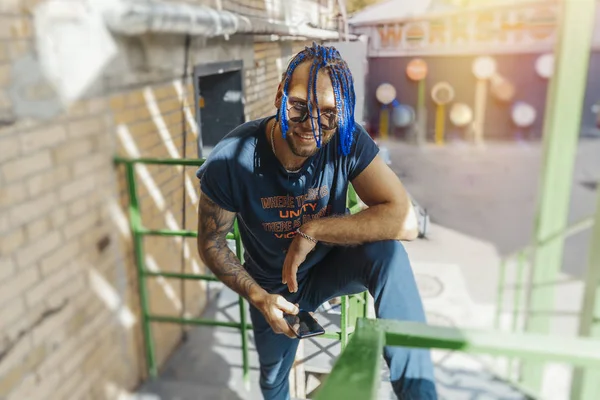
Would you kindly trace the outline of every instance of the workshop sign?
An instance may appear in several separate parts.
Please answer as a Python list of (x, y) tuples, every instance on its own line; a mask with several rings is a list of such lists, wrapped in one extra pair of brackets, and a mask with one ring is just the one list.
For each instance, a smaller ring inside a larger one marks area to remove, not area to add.
[(418, 19), (388, 22), (376, 25), (355, 27), (355, 31), (369, 35), (369, 53), (371, 57), (432, 55), (453, 54), (509, 53), (547, 51), (552, 49), (557, 35), (559, 8), (556, 4), (531, 4), (519, 6), (475, 9), (443, 14), (434, 14)]

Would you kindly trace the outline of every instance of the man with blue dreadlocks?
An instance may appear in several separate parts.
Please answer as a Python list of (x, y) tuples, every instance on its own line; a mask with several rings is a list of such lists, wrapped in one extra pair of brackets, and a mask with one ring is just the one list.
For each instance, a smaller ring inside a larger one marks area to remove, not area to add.
[[(202, 260), (222, 282), (248, 300), (260, 366), (260, 385), (264, 398), (270, 400), (290, 399), (288, 378), (299, 342), (283, 318), (283, 314), (297, 314), (300, 310), (313, 311), (330, 299), (369, 290), (374, 299), (377, 318), (424, 321), (424, 312), (408, 257), (401, 241), (414, 239), (418, 235), (416, 218), (409, 197), (400, 181), (378, 154), (378, 147), (362, 127), (354, 122), (355, 96), (352, 77), (347, 65), (335, 48), (314, 44), (296, 55), (290, 63), (275, 96), (276, 115), (242, 124), (222, 139), (196, 174), (201, 181), (201, 198), (199, 206), (198, 247)], [(436, 400), (432, 363), (428, 350), (385, 347), (384, 356), (390, 368), (393, 389), (400, 399)], [(243, 265), (227, 245), (226, 236), (230, 231), (237, 216), (246, 261)], [(353, 215), (347, 214), (346, 199), (349, 182), (368, 208)]]

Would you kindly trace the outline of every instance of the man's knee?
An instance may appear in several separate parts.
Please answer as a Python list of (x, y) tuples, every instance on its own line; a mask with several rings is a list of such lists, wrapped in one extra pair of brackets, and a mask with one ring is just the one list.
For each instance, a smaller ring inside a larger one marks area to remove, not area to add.
[(285, 384), (271, 386), (271, 385), (264, 384), (262, 380), (260, 382), (260, 387), (264, 400), (272, 400), (289, 399), (289, 383)]
[(375, 300), (375, 305), (378, 312), (378, 317), (401, 320), (424, 321), (425, 317), (421, 300), (405, 247), (399, 241), (383, 241), (378, 243), (370, 249), (378, 256), (373, 260), (369, 280), (369, 289)]
[(272, 390), (280, 388), (283, 385), (288, 382), (289, 377), (289, 373), (282, 373), (276, 369), (271, 369), (267, 370), (261, 367), (260, 381), (260, 385), (261, 389), (266, 390)]
[(386, 281), (390, 279), (397, 279), (410, 272), (410, 264), (407, 253), (401, 242), (394, 240), (388, 240), (371, 243), (367, 252), (368, 257), (373, 269), (371, 278), (381, 281)]

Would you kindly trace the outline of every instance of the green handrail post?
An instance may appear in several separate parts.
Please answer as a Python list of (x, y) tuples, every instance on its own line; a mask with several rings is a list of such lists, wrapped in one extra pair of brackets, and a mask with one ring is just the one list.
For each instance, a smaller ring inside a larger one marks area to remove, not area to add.
[(349, 333), (348, 332), (348, 308), (349, 304), (348, 300), (348, 296), (342, 296), (341, 301), (341, 316), (340, 327), (341, 333), (340, 339), (342, 351), (346, 347), (348, 340)]
[(349, 313), (348, 322), (350, 327), (354, 327), (358, 318), (363, 318), (367, 316), (364, 313), (364, 305), (365, 303), (364, 298), (367, 291), (361, 293), (353, 295), (348, 296), (349, 306), (349, 310), (348, 308)]
[(364, 318), (357, 321), (356, 328), (348, 345), (343, 351), (337, 361), (331, 373), (327, 378), (322, 388), (318, 390), (315, 400), (348, 399), (371, 399), (376, 398), (380, 373), (381, 355), (384, 343), (383, 334), (373, 322)]
[[(250, 386), (249, 363), (249, 359), (248, 338), (246, 322), (246, 315), (245, 302), (243, 297), (240, 295), (238, 301), (240, 314), (242, 349), (243, 378), (246, 389), (249, 390)], [(239, 222), (236, 217), (234, 224), (234, 233), (236, 245), (236, 254), (241, 264), (244, 264), (243, 248), (239, 228)]]
[(369, 316), (369, 303), (370, 305), (369, 298), (369, 294), (366, 290), (363, 294), (364, 303), (363, 306), (363, 314), (362, 316), (366, 318), (367, 317)]
[[(517, 332), (518, 326), (519, 316), (522, 310), (520, 310), (520, 302), (524, 289), (524, 280), (525, 264), (527, 260), (527, 250), (522, 250), (517, 257), (517, 268), (515, 272), (515, 283), (513, 289), (513, 310), (512, 317), (511, 332)], [(510, 361), (509, 376), (512, 376), (512, 371), (516, 370), (516, 365), (520, 364), (518, 359), (515, 358)]]
[[(586, 275), (579, 329), (580, 336), (586, 336), (600, 339), (600, 301), (600, 191), (598, 191), (594, 228), (590, 245), (588, 266)], [(596, 398), (600, 392), (600, 369), (586, 371), (580, 368), (574, 370), (571, 391), (571, 400), (584, 400)]]
[(506, 274), (507, 264), (507, 258), (501, 259), (499, 270), (499, 274), (497, 286), (496, 305), (495, 315), (494, 320), (494, 329), (500, 329), (501, 315), (503, 309), (504, 295)]
[(145, 277), (145, 265), (143, 245), (143, 237), (139, 232), (143, 229), (140, 214), (135, 175), (135, 168), (134, 164), (127, 162), (125, 164), (129, 197), (129, 218), (130, 226), (133, 238), (134, 249), (138, 274), (138, 288), (140, 297), (141, 319), (148, 372), (151, 378), (156, 378), (158, 374), (154, 349), (152, 332), (149, 319), (149, 310), (147, 285)]
[(523, 279), (524, 265), (526, 258), (525, 251), (521, 251), (518, 255), (517, 260), (517, 268), (515, 272), (515, 282), (513, 290), (513, 309), (511, 325), (511, 332), (516, 332), (518, 327), (519, 307), (520, 303), (521, 291), (523, 287)]
[[(574, 162), (579, 134), (585, 89), (587, 80), (589, 60), (595, 14), (595, 0), (566, 0), (559, 3), (560, 10), (559, 29), (557, 37), (555, 70), (550, 82), (546, 106), (543, 134), (544, 148), (543, 170), (538, 198), (534, 243), (538, 244), (544, 242), (549, 236), (565, 230), (569, 209), (570, 190), (572, 182)], [(555, 280), (559, 273), (563, 257), (564, 239), (556, 239), (534, 249), (530, 283), (536, 288), (530, 294), (527, 309), (542, 310), (551, 308), (554, 303), (554, 286), (537, 287), (538, 284)], [(539, 389), (542, 381), (542, 364), (529, 362), (524, 364), (523, 381), (526, 386)], [(549, 315), (529, 315), (526, 328), (528, 332), (547, 333), (550, 327)]]
[[(341, 297), (341, 313), (339, 339), (341, 343), (341, 348), (344, 349), (348, 343), (349, 338), (352, 332), (350, 327), (354, 327), (356, 319), (359, 317), (365, 317), (368, 313), (368, 304), (366, 300), (367, 292), (365, 292), (352, 296), (346, 295)], [(352, 184), (349, 184), (347, 192), (346, 205), (352, 215), (362, 210), (358, 195), (355, 190)], [(328, 338), (334, 338), (334, 335), (327, 335)]]
[(351, 209), (358, 204), (359, 204), (358, 197), (358, 196), (352, 184), (348, 185), (347, 195), (347, 199), (346, 203), (348, 208)]

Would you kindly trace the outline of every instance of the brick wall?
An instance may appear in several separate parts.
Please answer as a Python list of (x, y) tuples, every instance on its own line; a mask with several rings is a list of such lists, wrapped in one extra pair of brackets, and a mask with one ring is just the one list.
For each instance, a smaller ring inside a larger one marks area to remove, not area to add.
[[(186, 144), (185, 154), (188, 159), (197, 156), (197, 129), (195, 125), (193, 87), (176, 78), (171, 81), (150, 85), (131, 91), (117, 93), (111, 96), (109, 104), (113, 119), (117, 154), (130, 157), (182, 158), (184, 131), (182, 123), (185, 123)], [(143, 226), (152, 229), (195, 229), (198, 194), (194, 168), (185, 168), (150, 165), (138, 165), (135, 170)], [(180, 316), (187, 311), (187, 317), (197, 315), (204, 307), (204, 282), (185, 281), (184, 286), (177, 280), (159, 278), (147, 280), (150, 295), (149, 308), (153, 314)], [(199, 258), (194, 240), (171, 237), (148, 237), (144, 239), (146, 269), (163, 272), (206, 273), (206, 269)], [(157, 360), (161, 364), (180, 340), (182, 327), (170, 324), (153, 324), (152, 331), (156, 342)], [(118, 173), (121, 209), (125, 210), (128, 200), (124, 168), (118, 168)], [(137, 275), (135, 268), (128, 268), (128, 281), (134, 283)], [(137, 296), (137, 285), (133, 284), (129, 287), (133, 296)], [(127, 253), (132, 254), (131, 243), (127, 243)], [(187, 212), (183, 222), (183, 207)]]
[[(50, 118), (39, 119), (23, 116), (8, 95), (16, 62), (34, 53), (31, 10), (39, 0), (5, 0), (0, 3), (0, 399), (114, 399), (120, 391), (133, 389), (144, 377), (145, 366), (140, 323), (137, 277), (127, 218), (127, 201), (124, 168), (113, 166), (112, 155), (174, 158), (183, 156), (184, 126), (186, 133), (186, 158), (195, 157), (197, 134), (194, 119), (193, 81), (182, 82), (178, 71), (165, 72), (140, 82), (137, 71), (131, 72), (135, 86), (109, 85)], [(136, 170), (144, 226), (150, 228), (195, 229), (198, 187), (193, 168), (139, 166)], [(296, 42), (259, 42), (250, 40), (249, 47), (242, 42), (251, 56), (244, 60), (245, 115), (248, 120), (273, 113), (273, 101), (277, 84), (289, 57), (308, 43)], [(153, 313), (177, 316), (185, 309), (189, 316), (200, 314), (206, 302), (204, 283), (160, 279), (149, 279), (150, 307)], [(205, 269), (198, 257), (194, 239), (148, 238), (144, 241), (147, 269), (201, 274)], [(224, 9), (251, 15), (284, 15), (285, 9), (276, 1), (222, 1)], [(176, 347), (181, 337), (181, 326), (156, 324), (152, 327), (160, 364)], [(192, 47), (190, 70), (207, 57), (201, 41)], [(32, 103), (49, 94), (43, 88), (35, 87), (31, 89)], [(215, 61), (230, 61), (235, 51), (218, 53)], [(225, 49), (235, 41), (219, 40), (216, 45)], [(207, 5), (215, 6), (213, 1), (202, 1)]]

